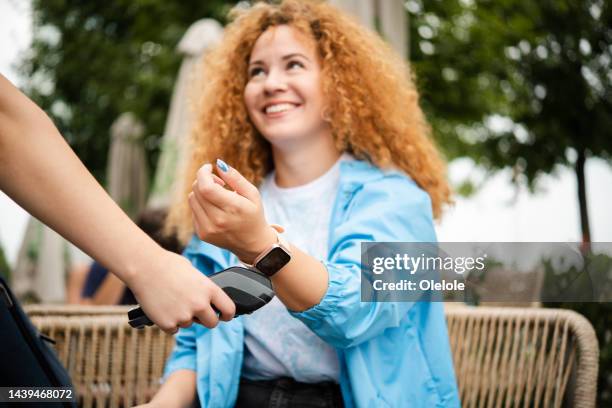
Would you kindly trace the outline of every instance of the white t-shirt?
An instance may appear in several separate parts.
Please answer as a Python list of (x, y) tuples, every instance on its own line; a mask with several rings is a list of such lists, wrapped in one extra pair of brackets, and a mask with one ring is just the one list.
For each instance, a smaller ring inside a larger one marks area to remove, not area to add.
[[(290, 315), (286, 308), (276, 297), (270, 303), (251, 315), (244, 316), (245, 334), (245, 353), (243, 371), (243, 376), (252, 380), (272, 379), (282, 377), (291, 377), (297, 381), (311, 383), (331, 380), (339, 382), (339, 364), (336, 350), (322, 340), (300, 321)], [(339, 163), (344, 160), (352, 160), (351, 156), (345, 154), (326, 173), (310, 183), (292, 188), (279, 188), (275, 182), (273, 172), (267, 176), (260, 189), (265, 214), (268, 222), (278, 224), (285, 228), (284, 237), (291, 243), (317, 259), (323, 260), (327, 258), (329, 225), (333, 206), (339, 185), (340, 172)]]

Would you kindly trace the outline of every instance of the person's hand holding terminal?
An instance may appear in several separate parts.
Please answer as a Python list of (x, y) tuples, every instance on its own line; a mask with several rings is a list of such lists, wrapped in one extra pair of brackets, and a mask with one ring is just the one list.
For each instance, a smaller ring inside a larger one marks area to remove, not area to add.
[(235, 313), (235, 305), (225, 293), (181, 256), (164, 250), (134, 224), (94, 179), (67, 144), (46, 114), (34, 103), (11, 84), (4, 76), (0, 75), (0, 189), (33, 215), (48, 225), (115, 273), (132, 291), (148, 316), (164, 331), (174, 333), (178, 328), (190, 325), (195, 318), (209, 328), (217, 326), (219, 318), (213, 310), (211, 303), (221, 312), (220, 320), (229, 321)]

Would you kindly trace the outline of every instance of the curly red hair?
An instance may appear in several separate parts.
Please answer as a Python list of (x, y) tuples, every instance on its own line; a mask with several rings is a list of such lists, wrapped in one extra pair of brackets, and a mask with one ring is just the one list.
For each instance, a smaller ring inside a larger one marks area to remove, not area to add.
[(176, 231), (182, 239), (188, 239), (194, 231), (187, 197), (200, 165), (222, 158), (257, 186), (273, 168), (271, 147), (250, 121), (242, 96), (248, 80), (248, 63), (251, 51), (258, 37), (270, 27), (286, 24), (314, 39), (320, 57), (322, 73), (322, 87), (327, 106), (325, 117), (329, 121), (336, 146), (341, 151), (347, 151), (382, 168), (394, 166), (404, 171), (430, 196), (434, 217), (439, 218), (445, 203), (450, 203), (450, 190), (445, 174), (445, 165), (430, 136), (430, 128), (418, 103), (419, 95), (406, 62), (377, 35), (326, 2), (286, 0), (278, 4), (258, 3), (247, 9), (232, 10), (234, 20), (227, 26), (222, 43), (207, 55), (204, 62), (204, 84), (191, 142), (191, 155), (186, 166), (182, 191), (172, 208), (168, 220), (168, 226)]

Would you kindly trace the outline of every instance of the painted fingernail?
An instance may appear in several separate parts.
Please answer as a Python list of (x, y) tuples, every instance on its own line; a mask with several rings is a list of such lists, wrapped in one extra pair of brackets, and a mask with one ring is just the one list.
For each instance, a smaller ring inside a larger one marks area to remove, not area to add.
[(228, 172), (229, 168), (229, 167), (223, 160), (219, 159), (217, 159), (216, 164), (219, 169), (224, 172)]

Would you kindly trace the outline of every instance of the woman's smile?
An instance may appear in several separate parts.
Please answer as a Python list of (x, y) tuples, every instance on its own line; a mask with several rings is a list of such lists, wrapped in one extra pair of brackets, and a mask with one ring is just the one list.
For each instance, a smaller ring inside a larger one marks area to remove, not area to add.
[(279, 118), (287, 116), (287, 114), (292, 113), (296, 110), (302, 106), (298, 103), (288, 102), (272, 102), (265, 105), (263, 112), (267, 118), (272, 119)]
[(286, 146), (298, 144), (302, 146), (304, 141), (331, 137), (328, 124), (322, 118), (324, 100), (321, 84), (321, 69), (317, 50), (312, 41), (296, 29), (286, 25), (281, 25), (267, 29), (256, 41), (249, 60), (248, 74), (249, 78), (244, 93), (244, 100), (250, 117), (258, 131), (274, 146)]

